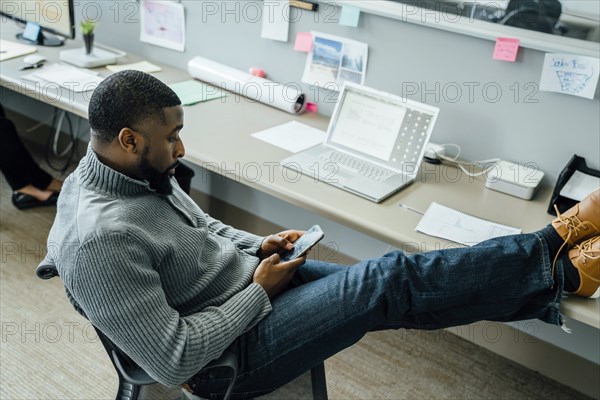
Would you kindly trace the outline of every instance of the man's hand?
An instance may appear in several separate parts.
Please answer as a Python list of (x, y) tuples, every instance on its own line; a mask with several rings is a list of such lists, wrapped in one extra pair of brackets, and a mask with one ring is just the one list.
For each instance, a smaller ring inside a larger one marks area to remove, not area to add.
[(257, 253), (258, 257), (263, 260), (274, 254), (279, 254), (282, 252), (291, 250), (293, 247), (293, 243), (304, 234), (304, 231), (291, 230), (287, 230), (276, 234), (271, 235), (264, 239)]
[(294, 275), (298, 267), (306, 261), (306, 257), (302, 257), (286, 262), (280, 262), (280, 258), (278, 254), (272, 254), (271, 256), (261, 261), (254, 273), (253, 278), (253, 282), (262, 286), (271, 300), (273, 298), (278, 294), (286, 287)]

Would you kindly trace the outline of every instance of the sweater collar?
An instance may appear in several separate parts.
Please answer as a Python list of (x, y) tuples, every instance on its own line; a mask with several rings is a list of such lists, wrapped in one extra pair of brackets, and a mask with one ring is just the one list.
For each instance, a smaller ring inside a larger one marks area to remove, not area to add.
[(104, 164), (99, 160), (97, 155), (89, 144), (85, 157), (81, 161), (78, 168), (82, 186), (94, 191), (104, 193), (116, 197), (125, 197), (138, 195), (148, 191), (153, 191), (149, 187), (149, 183), (146, 181), (137, 180), (129, 177), (111, 168)]

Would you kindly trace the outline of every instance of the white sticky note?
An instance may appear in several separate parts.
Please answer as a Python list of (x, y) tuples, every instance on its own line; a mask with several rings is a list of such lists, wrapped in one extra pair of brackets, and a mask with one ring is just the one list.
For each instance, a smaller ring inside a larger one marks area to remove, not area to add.
[(598, 81), (600, 70), (600, 60), (597, 58), (568, 54), (547, 53), (545, 56), (539, 87), (541, 91), (549, 91), (573, 95), (590, 99), (593, 99)]
[(289, 25), (290, 18), (289, 17), (290, 10), (289, 1), (265, 0), (263, 3), (262, 26), (261, 38), (276, 40), (286, 42), (288, 41)]

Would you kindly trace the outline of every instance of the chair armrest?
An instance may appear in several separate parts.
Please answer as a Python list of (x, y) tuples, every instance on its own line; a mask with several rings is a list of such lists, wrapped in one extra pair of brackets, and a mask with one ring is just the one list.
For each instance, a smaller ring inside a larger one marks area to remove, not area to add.
[(111, 350), (111, 355), (115, 366), (118, 371), (123, 377), (129, 383), (137, 385), (146, 385), (158, 383), (140, 367), (136, 364), (129, 366), (124, 365), (118, 353), (114, 350)]
[(46, 264), (41, 264), (36, 268), (35, 272), (38, 278), (43, 279), (45, 280), (50, 279), (56, 276), (59, 276), (58, 271), (55, 265), (50, 263), (44, 263)]
[(212, 361), (203, 368), (201, 369), (203, 370), (220, 367), (226, 367), (232, 369), (232, 376), (226, 392), (222, 400), (229, 400), (236, 382), (238, 374), (238, 360), (236, 355), (230, 352), (224, 352), (219, 359)]

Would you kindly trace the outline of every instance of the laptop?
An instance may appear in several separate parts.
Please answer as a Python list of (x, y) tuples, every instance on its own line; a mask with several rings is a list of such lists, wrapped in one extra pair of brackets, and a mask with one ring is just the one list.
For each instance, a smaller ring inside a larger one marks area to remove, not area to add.
[(295, 154), (281, 161), (282, 166), (378, 203), (411, 183), (415, 180), (439, 112), (438, 108), (353, 83), (346, 82), (342, 88), (323, 143)]

